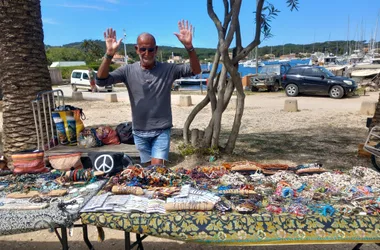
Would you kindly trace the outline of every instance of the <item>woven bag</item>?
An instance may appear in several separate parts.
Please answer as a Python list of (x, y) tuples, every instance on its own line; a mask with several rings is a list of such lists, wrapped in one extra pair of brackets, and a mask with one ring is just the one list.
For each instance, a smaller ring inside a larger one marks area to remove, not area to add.
[(59, 155), (49, 156), (49, 161), (51, 165), (54, 169), (60, 170), (67, 171), (71, 169), (78, 169), (83, 168), (83, 166), (81, 160), (81, 153), (72, 153), (70, 154), (65, 154)]
[(44, 152), (42, 151), (23, 151), (11, 155), (11, 156), (13, 163), (14, 168), (13, 171), (14, 174), (38, 173), (42, 173), (50, 171), (49, 170), (49, 169), (45, 167), (44, 156)]

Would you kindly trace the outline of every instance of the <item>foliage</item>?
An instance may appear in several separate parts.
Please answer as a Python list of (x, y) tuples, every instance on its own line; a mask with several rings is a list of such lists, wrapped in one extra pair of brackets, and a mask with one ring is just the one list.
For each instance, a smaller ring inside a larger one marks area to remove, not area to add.
[(271, 28), (270, 23), (278, 14), (280, 11), (274, 7), (274, 5), (270, 3), (267, 3), (269, 4), (262, 9), (261, 18), (261, 31), (264, 36), (264, 40), (265, 39), (272, 37), (272, 35), (270, 32)]
[[(62, 67), (58, 67), (60, 70), (62, 74), (62, 78), (65, 79), (69, 79), (71, 78), (71, 74), (74, 69), (86, 69), (91, 68), (95, 70), (99, 70), (98, 69), (100, 65), (101, 64), (87, 64), (89, 65), (82, 66), (78, 66)], [(110, 67), (110, 72), (111, 72), (121, 66), (117, 64), (111, 64)]]
[(180, 144), (178, 147), (178, 149), (181, 155), (184, 156), (194, 155), (203, 156), (219, 156), (220, 152), (218, 148), (214, 147), (215, 148), (203, 148), (195, 147), (190, 144)]
[(288, 8), (289, 6), (292, 12), (294, 9), (298, 10), (299, 2), (299, 0), (287, 0)]
[(81, 43), (81, 48), (85, 55), (85, 59), (87, 63), (90, 63), (98, 61), (104, 54), (104, 50), (105, 51), (100, 44), (93, 40), (84, 40), (82, 44)]
[[(95, 62), (103, 56), (105, 52), (105, 46), (104, 41), (98, 40), (85, 40), (84, 42), (77, 42), (64, 45), (62, 47), (58, 47), (46, 46), (47, 56), (49, 51), (53, 51), (59, 48), (60, 54), (50, 60), (51, 62), (56, 61), (78, 61)], [(159, 48), (157, 56), (159, 61), (166, 61), (173, 56), (180, 56), (186, 59), (188, 58), (188, 54), (186, 50), (182, 48), (166, 46), (159, 46)], [(197, 48), (197, 54), (199, 58), (202, 62), (209, 62), (215, 53), (216, 49), (206, 48)], [(131, 62), (138, 61), (139, 59), (134, 47), (134, 44), (126, 44), (126, 50), (127, 54), (130, 59), (129, 63)], [(85, 48), (89, 48), (89, 41), (90, 41), (91, 46), (96, 46), (96, 50), (100, 50), (98, 54), (99, 57), (88, 60), (86, 56)], [(70, 50), (79, 51), (82, 53), (80, 57), (71, 57), (65, 56), (64, 50)], [(124, 55), (124, 44), (121, 44), (118, 52), (120, 55)]]
[(48, 62), (48, 66), (49, 65), (53, 62), (60, 61), (84, 61), (85, 56), (83, 52), (80, 50), (76, 48), (53, 47), (51, 47), (46, 50), (46, 54)]
[[(295, 54), (304, 53), (310, 54), (317, 51), (322, 52), (327, 52), (339, 55), (346, 53), (348, 51), (347, 44), (350, 44), (351, 50), (356, 46), (363, 47), (367, 44), (366, 41), (342, 41), (329, 41), (306, 44), (288, 44), (273, 46), (264, 46), (259, 48), (258, 53), (259, 58), (265, 59), (265, 55), (272, 53), (274, 56), (278, 57), (284, 54), (297, 53)], [(69, 44), (62, 47), (56, 47), (46, 46), (46, 54), (50, 65), (53, 61), (86, 61), (86, 57), (83, 51), (80, 50), (80, 45), (78, 48), (77, 43)], [(188, 54), (184, 48), (171, 47), (167, 46), (160, 46), (158, 53), (158, 61), (165, 61), (172, 57), (172, 51), (175, 56), (181, 56), (184, 58), (188, 58)], [(216, 50), (208, 48), (197, 48), (197, 54), (202, 64), (203, 63), (211, 62)], [(132, 63), (139, 60), (132, 44), (127, 44), (127, 53), (130, 59), (129, 59), (128, 63)], [(119, 54), (123, 55), (125, 50), (119, 50)], [(311, 55), (298, 55), (298, 57), (308, 57)], [(103, 56), (105, 49), (104, 50), (98, 60)], [(94, 63), (99, 63), (95, 59)], [(103, 43), (101, 40), (98, 44)], [(377, 45), (380, 46), (380, 41)], [(99, 41), (93, 41), (97, 43)]]

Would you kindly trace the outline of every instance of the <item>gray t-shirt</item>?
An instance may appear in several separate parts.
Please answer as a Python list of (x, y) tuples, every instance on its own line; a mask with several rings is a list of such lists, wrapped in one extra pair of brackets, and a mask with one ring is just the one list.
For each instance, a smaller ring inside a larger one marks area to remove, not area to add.
[(175, 64), (156, 62), (155, 68), (148, 70), (142, 69), (139, 62), (121, 67), (110, 73), (108, 78), (104, 79), (96, 79), (97, 85), (102, 86), (110, 85), (121, 82), (124, 82), (127, 87), (129, 95), (132, 111), (132, 117), (133, 129), (147, 131), (151, 130), (166, 129), (172, 127), (171, 94), (171, 88), (174, 80), (193, 75), (190, 66), (186, 64), (181, 65)]

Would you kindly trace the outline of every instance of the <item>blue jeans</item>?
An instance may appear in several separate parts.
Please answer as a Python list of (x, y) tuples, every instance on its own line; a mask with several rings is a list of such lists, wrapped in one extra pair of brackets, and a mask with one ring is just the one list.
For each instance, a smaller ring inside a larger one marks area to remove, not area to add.
[(150, 162), (152, 158), (160, 159), (168, 161), (170, 142), (170, 138), (171, 130), (169, 127), (168, 129), (157, 131), (133, 131), (134, 140), (136, 147), (140, 154), (140, 159), (142, 163)]

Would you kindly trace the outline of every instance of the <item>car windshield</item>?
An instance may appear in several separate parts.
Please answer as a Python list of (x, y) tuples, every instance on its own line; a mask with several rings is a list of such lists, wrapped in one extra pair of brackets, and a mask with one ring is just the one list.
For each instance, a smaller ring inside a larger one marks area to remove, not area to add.
[(331, 77), (336, 76), (334, 74), (325, 68), (321, 67), (320, 66), (320, 70), (324, 73), (329, 77)]
[(262, 68), (260, 72), (260, 73), (265, 74), (269, 74), (274, 73), (279, 74), (280, 70), (280, 65), (267, 65), (263, 67)]

